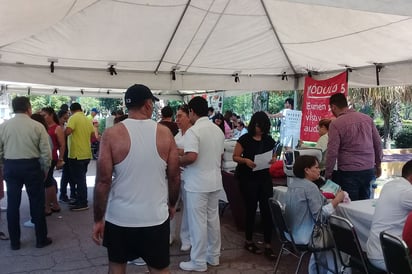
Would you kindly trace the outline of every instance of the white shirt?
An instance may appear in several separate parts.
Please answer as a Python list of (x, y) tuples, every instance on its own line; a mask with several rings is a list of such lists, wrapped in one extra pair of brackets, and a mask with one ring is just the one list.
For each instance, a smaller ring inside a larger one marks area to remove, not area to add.
[(382, 189), (378, 200), (377, 201), (372, 223), (371, 229), (367, 243), (367, 254), (368, 258), (373, 259), (383, 260), (383, 256), (379, 238), (380, 232), (385, 231), (391, 234), (401, 237), (405, 221), (412, 208), (412, 185), (405, 178), (401, 177), (393, 180), (385, 184)]
[(200, 117), (192, 127), (187, 130), (184, 136), (184, 153), (193, 152), (197, 153), (197, 157), (196, 161), (185, 168), (184, 177), (185, 184), (184, 187), (186, 191), (193, 192), (213, 192), (222, 189), (221, 165), (222, 155), (224, 152), (224, 142), (225, 138), (221, 129), (215, 125), (206, 117)]
[(116, 225), (126, 227), (145, 227), (159, 225), (165, 222), (169, 216), (168, 207), (168, 188), (166, 176), (167, 163), (159, 156), (156, 144), (156, 139), (157, 123), (149, 119), (145, 120), (126, 119), (122, 121), (128, 132), (131, 143), (129, 152), (124, 160), (114, 166), (114, 177), (109, 196), (105, 219), (110, 222)]

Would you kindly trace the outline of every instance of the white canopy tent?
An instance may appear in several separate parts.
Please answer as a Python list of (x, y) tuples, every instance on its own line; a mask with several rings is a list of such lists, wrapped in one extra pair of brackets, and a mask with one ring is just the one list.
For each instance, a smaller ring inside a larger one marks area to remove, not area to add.
[[(412, 3), (408, 0), (348, 0), (344, 1), (322, 0), (38, 0), (0, 0), (0, 80), (7, 89), (25, 94), (30, 86), (31, 94), (52, 94), (55, 89), (61, 94), (79, 94), (81, 89), (87, 96), (120, 96), (128, 86), (134, 83), (144, 83), (162, 96), (179, 96), (212, 90), (226, 90), (235, 93), (263, 90), (287, 90), (302, 89), (304, 76), (310, 71), (314, 78), (324, 79), (350, 68), (349, 87), (374, 86), (378, 84), (384, 86), (412, 84)], [(118, 75), (107, 72), (112, 65)], [(51, 63), (55, 67), (52, 74)]]

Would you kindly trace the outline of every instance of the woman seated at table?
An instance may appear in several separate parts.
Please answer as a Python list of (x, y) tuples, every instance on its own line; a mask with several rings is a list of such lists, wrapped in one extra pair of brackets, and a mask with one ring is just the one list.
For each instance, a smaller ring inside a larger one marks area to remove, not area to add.
[[(312, 233), (316, 218), (321, 209), (324, 216), (329, 216), (334, 212), (336, 207), (344, 198), (344, 191), (339, 191), (335, 198), (328, 203), (326, 199), (321, 193), (317, 186), (312, 182), (320, 178), (320, 173), (319, 162), (315, 156), (307, 155), (302, 155), (296, 159), (293, 168), (293, 172), (296, 177), (289, 182), (285, 202), (285, 209), (286, 221), (293, 236), (296, 244), (300, 244), (304, 245), (308, 244)], [(324, 265), (328, 265), (329, 269), (334, 269), (334, 264), (331, 252), (320, 252), (316, 254), (318, 259)], [(312, 253), (308, 266), (309, 273), (317, 273), (314, 257)], [(327, 273), (328, 270), (319, 265), (320, 273)]]

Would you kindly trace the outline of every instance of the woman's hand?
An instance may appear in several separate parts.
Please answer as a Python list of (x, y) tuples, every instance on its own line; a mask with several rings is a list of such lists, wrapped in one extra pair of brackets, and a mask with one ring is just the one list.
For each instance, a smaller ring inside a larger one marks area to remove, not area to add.
[(333, 202), (331, 202), (334, 207), (335, 209), (337, 205), (343, 201), (345, 196), (344, 191), (340, 190), (339, 190), (336, 194), (334, 199), (331, 201)]
[(243, 158), (245, 162), (245, 163), (248, 167), (253, 169), (254, 168), (256, 167), (256, 164), (251, 160), (247, 158)]

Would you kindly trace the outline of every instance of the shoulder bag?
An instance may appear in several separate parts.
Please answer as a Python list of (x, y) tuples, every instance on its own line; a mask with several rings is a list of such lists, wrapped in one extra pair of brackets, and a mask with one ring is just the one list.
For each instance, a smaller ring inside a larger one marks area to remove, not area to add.
[(308, 247), (309, 251), (316, 252), (322, 251), (329, 250), (335, 247), (334, 242), (333, 235), (330, 229), (327, 219), (327, 217), (323, 216), (322, 211), (322, 209), (320, 209), (319, 213), (318, 213), (312, 233), (309, 242)]

